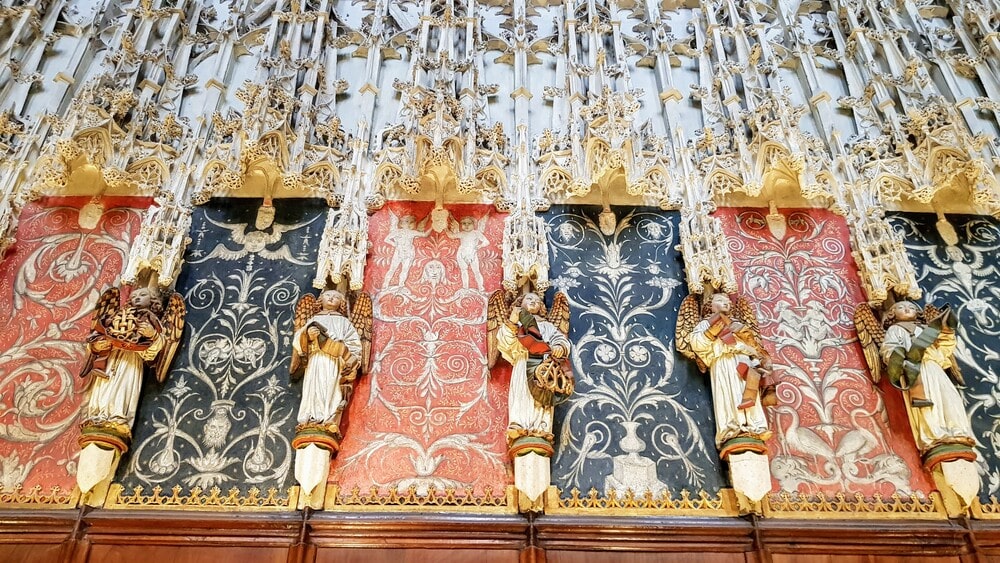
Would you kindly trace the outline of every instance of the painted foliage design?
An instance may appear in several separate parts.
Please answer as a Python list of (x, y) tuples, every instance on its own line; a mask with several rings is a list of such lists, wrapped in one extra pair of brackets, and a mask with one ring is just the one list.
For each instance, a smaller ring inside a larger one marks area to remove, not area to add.
[(80, 209), (89, 202), (89, 198), (47, 198), (26, 206), (21, 214), (17, 232), (17, 244), (0, 262), (0, 487), (9, 490), (20, 487), (26, 490), (39, 486), (46, 494), (55, 486), (68, 493), (75, 484), (79, 408), (85, 398), (86, 380), (78, 377), (85, 357), (85, 340), (89, 332), (91, 312), (103, 288), (116, 283), (141, 220), (142, 209), (150, 202), (145, 198), (107, 198), (102, 201), (104, 211), (94, 229), (82, 229), (79, 224)]
[(967, 387), (961, 390), (978, 444), (980, 474), (984, 475), (980, 494), (983, 502), (989, 502), (989, 496), (1000, 496), (1000, 399), (1000, 352), (996, 346), (1000, 335), (1000, 272), (996, 265), (1000, 255), (1000, 222), (991, 217), (960, 215), (948, 216), (958, 235), (958, 245), (947, 245), (936, 231), (937, 216), (933, 214), (899, 213), (890, 218), (894, 224), (902, 228), (909, 256), (915, 267), (918, 281), (927, 302), (950, 305), (958, 316), (958, 347), (955, 355), (960, 364)]
[(360, 380), (348, 412), (349, 427), (330, 476), (346, 493), (357, 487), (366, 494), (374, 486), (383, 494), (392, 489), (426, 494), (429, 489), (472, 489), (474, 494), (500, 495), (508, 481), (505, 468), (506, 395), (510, 369), (489, 375), (486, 365), (486, 306), (490, 291), (499, 287), (502, 276), (499, 243), (502, 238), (503, 216), (482, 205), (453, 205), (432, 212), (432, 204), (393, 202), (370, 219), (369, 229), (372, 246), (366, 273), (365, 289), (374, 297), (374, 365), (370, 374)]
[(571, 331), (573, 371), (576, 377), (575, 394), (555, 411), (557, 446), (552, 479), (563, 491), (580, 490), (652, 492), (717, 491), (725, 484), (712, 440), (713, 428), (708, 382), (692, 363), (677, 359), (672, 337), (683, 290), (683, 270), (678, 251), (677, 214), (647, 208), (613, 207), (616, 218), (613, 235), (603, 235), (598, 225), (599, 208), (556, 206), (546, 215), (550, 231), (551, 275), (554, 285), (567, 293), (571, 304)]
[(288, 372), (294, 307), (300, 295), (311, 288), (317, 245), (321, 236), (326, 207), (322, 199), (275, 199), (275, 223), (261, 231), (254, 226), (260, 200), (218, 198), (195, 210), (186, 262), (176, 286), (187, 306), (187, 326), (172, 370), (163, 386), (149, 380), (143, 390), (129, 462), (123, 465), (118, 479), (129, 491), (133, 486), (190, 487), (288, 487), (293, 453), (289, 442), (295, 427), (294, 415), (301, 395), (301, 385), (290, 385)]
[[(924, 493), (931, 490), (907, 427), (887, 422), (882, 392), (871, 384), (853, 324), (853, 308), (865, 299), (850, 255), (848, 231), (843, 219), (826, 210), (780, 210), (781, 218), (769, 216), (765, 209), (719, 209), (742, 292), (756, 304), (761, 333), (773, 353), (779, 405), (769, 411), (776, 435), (770, 441), (772, 475), (780, 489), (804, 494), (858, 492), (866, 495)], [(897, 397), (886, 397), (892, 412)]]

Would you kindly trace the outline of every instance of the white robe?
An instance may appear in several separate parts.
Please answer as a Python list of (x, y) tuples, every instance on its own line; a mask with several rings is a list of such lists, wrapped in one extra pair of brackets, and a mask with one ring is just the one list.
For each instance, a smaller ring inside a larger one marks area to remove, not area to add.
[(721, 448), (726, 441), (739, 435), (750, 435), (765, 439), (769, 432), (766, 417), (758, 395), (753, 406), (747, 409), (736, 408), (741, 403), (745, 384), (737, 369), (739, 356), (747, 357), (740, 349), (738, 339), (736, 345), (730, 345), (717, 338), (713, 340), (705, 334), (710, 325), (707, 320), (702, 320), (689, 335), (692, 349), (710, 369), (713, 404), (717, 427), (716, 440), (717, 447)]
[[(920, 376), (927, 400), (933, 403), (933, 407), (911, 408), (909, 392), (904, 390), (904, 396), (913, 433), (919, 449), (924, 452), (937, 445), (951, 442), (974, 443), (972, 428), (960, 394), (944, 370), (951, 367), (951, 356), (957, 344), (954, 333), (950, 331), (942, 331), (935, 343), (926, 348), (920, 367)], [(895, 348), (900, 347), (907, 351), (912, 343), (912, 337), (906, 329), (898, 325), (888, 327), (881, 351), (883, 359), (887, 361)], [(915, 331), (914, 337), (919, 335), (923, 328), (918, 326)]]
[[(509, 430), (525, 430), (530, 432), (551, 433), (553, 422), (553, 407), (541, 405), (536, 402), (529, 389), (527, 370), (528, 351), (518, 340), (515, 333), (505, 322), (497, 331), (497, 346), (502, 355), (513, 367), (508, 399), (509, 421)], [(552, 348), (563, 346), (568, 351), (570, 347), (568, 339), (551, 323), (543, 319), (538, 319), (538, 329), (544, 341)]]
[(115, 348), (111, 350), (107, 361), (106, 378), (94, 376), (87, 404), (84, 409), (84, 419), (90, 421), (106, 421), (123, 424), (131, 428), (134, 421), (142, 386), (145, 363), (154, 360), (164, 345), (164, 339), (158, 333), (149, 348), (140, 352), (129, 351)]
[(303, 382), (302, 398), (297, 418), (299, 424), (311, 422), (325, 424), (332, 422), (343, 398), (340, 383), (344, 361), (340, 358), (336, 358), (311, 345), (309, 350), (303, 350), (300, 345), (310, 324), (314, 323), (322, 326), (331, 340), (342, 342), (354, 357), (359, 357), (361, 353), (361, 342), (359, 334), (349, 320), (342, 315), (320, 313), (309, 320), (304, 327), (296, 332), (293, 339), (293, 347), (296, 354), (308, 356)]

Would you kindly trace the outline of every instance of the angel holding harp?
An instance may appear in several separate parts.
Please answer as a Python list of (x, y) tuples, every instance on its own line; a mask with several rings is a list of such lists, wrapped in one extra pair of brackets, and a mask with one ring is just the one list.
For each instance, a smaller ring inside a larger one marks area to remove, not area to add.
[(140, 287), (132, 290), (126, 305), (121, 304), (121, 290), (115, 286), (104, 291), (95, 308), (91, 334), (87, 340), (89, 355), (81, 375), (91, 379), (88, 401), (84, 407), (84, 435), (92, 427), (104, 427), (104, 435), (109, 431), (122, 442), (108, 444), (120, 449), (127, 447), (147, 366), (160, 383), (164, 381), (179, 344), (186, 312), (183, 300), (178, 293), (171, 291), (165, 301), (154, 284), (149, 287)]
[(512, 448), (519, 439), (527, 437), (549, 443), (547, 453), (551, 455), (553, 412), (553, 406), (573, 393), (574, 382), (568, 363), (570, 344), (568, 337), (569, 327), (569, 308), (567, 296), (559, 291), (555, 295), (551, 309), (547, 314), (541, 296), (532, 292), (525, 293), (520, 299), (518, 306), (512, 306), (513, 294), (504, 290), (499, 290), (491, 296), (488, 307), (488, 367), (493, 367), (500, 355), (513, 366), (508, 403), (509, 414), (508, 443)]
[(291, 368), (292, 379), (303, 378), (302, 398), (296, 419), (300, 427), (312, 425), (318, 426), (339, 437), (339, 416), (342, 412), (345, 401), (345, 388), (349, 392), (359, 371), (367, 374), (370, 357), (372, 318), (372, 305), (370, 297), (364, 293), (360, 293), (349, 316), (346, 297), (340, 291), (328, 289), (321, 293), (318, 299), (312, 293), (301, 297), (296, 307)]
[(893, 303), (880, 322), (873, 308), (866, 304), (859, 305), (854, 314), (855, 325), (868, 362), (873, 382), (878, 383), (884, 370), (893, 386), (902, 390), (916, 444), (923, 455), (925, 464), (931, 467), (941, 462), (959, 459), (975, 460), (974, 439), (970, 421), (962, 399), (955, 385), (964, 384), (955, 359), (957, 319), (947, 306), (941, 309), (929, 304), (922, 310), (913, 302), (904, 300)]
[(714, 293), (704, 307), (699, 305), (699, 296), (689, 295), (681, 304), (676, 332), (676, 348), (685, 356), (695, 361), (702, 372), (710, 371), (713, 402), (717, 427), (716, 444), (724, 458), (730, 454), (745, 451), (766, 452), (763, 442), (770, 434), (763, 407), (775, 404), (774, 386), (768, 382), (772, 369), (771, 357), (762, 345), (755, 313), (748, 300), (740, 297), (734, 305), (726, 293)]

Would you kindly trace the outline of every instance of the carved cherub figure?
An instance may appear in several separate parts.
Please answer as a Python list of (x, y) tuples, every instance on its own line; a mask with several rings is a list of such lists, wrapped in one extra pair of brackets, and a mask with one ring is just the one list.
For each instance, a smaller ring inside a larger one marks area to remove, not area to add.
[(370, 365), (372, 326), (372, 302), (367, 293), (358, 293), (349, 315), (347, 299), (338, 290), (328, 289), (321, 293), (318, 299), (311, 293), (300, 298), (296, 308), (291, 369), (291, 378), (303, 377), (302, 398), (297, 416), (298, 427), (315, 426), (324, 429), (339, 438), (339, 421), (358, 372), (367, 373)]
[(89, 355), (81, 375), (92, 378), (87, 402), (83, 409), (85, 429), (88, 425), (109, 426), (127, 443), (130, 438), (142, 384), (142, 377), (147, 365), (160, 383), (164, 381), (178, 346), (183, 329), (186, 310), (180, 294), (170, 291), (165, 307), (157, 288), (142, 287), (132, 290), (127, 305), (121, 306), (121, 292), (116, 286), (105, 290), (95, 308), (91, 334), (87, 340)]
[(879, 322), (876, 312), (867, 303), (857, 306), (854, 317), (859, 340), (863, 347), (873, 381), (879, 383), (884, 368), (892, 385), (902, 390), (915, 440), (929, 465), (956, 459), (975, 460), (975, 442), (970, 422), (961, 397), (952, 380), (959, 385), (964, 384), (953, 354), (957, 345), (955, 331), (957, 319), (947, 306), (941, 309), (929, 304), (921, 310), (914, 302), (904, 300), (893, 303)]
[(389, 232), (384, 239), (386, 243), (394, 247), (388, 270), (384, 279), (384, 286), (389, 287), (392, 283), (392, 279), (398, 273), (398, 286), (405, 286), (416, 255), (415, 240), (420, 237), (425, 236), (429, 233), (429, 229), (418, 226), (417, 220), (414, 215), (405, 215), (397, 219), (393, 214), (393, 221)]
[(569, 306), (567, 296), (560, 291), (555, 294), (551, 310), (547, 313), (541, 297), (535, 293), (529, 292), (520, 297), (519, 306), (511, 307), (513, 294), (499, 289), (491, 296), (488, 307), (488, 363), (491, 368), (501, 356), (513, 366), (509, 395), (509, 412), (508, 443), (512, 445), (518, 439), (524, 437), (542, 438), (551, 444), (553, 440), (552, 431), (553, 406), (573, 393), (574, 383), (568, 360), (570, 350), (569, 333)]
[(476, 283), (476, 288), (481, 291), (484, 285), (478, 254), (479, 250), (489, 246), (489, 242), (483, 231), (485, 227), (485, 217), (478, 226), (475, 217), (465, 216), (459, 222), (459, 229), (452, 228), (448, 233), (449, 238), (460, 239), (460, 244), (457, 253), (457, 260), (461, 276), (463, 288), (470, 288), (469, 282), (470, 270)]
[[(762, 442), (770, 435), (763, 407), (776, 404), (775, 387), (767, 382), (773, 369), (769, 355), (762, 345), (756, 317), (751, 304), (744, 298), (739, 298), (734, 305), (729, 296), (723, 293), (715, 293), (704, 306), (699, 306), (699, 297), (691, 294), (682, 302), (676, 329), (676, 348), (684, 356), (696, 361), (700, 371), (710, 371), (713, 402), (717, 425), (716, 444), (724, 454), (729, 453), (726, 443), (735, 438), (750, 438)], [(755, 442), (758, 449), (764, 444)]]

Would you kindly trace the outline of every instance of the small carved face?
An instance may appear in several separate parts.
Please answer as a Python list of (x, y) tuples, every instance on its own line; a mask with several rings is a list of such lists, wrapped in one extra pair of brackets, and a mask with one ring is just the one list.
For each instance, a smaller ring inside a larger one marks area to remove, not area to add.
[(958, 246), (948, 245), (945, 250), (948, 258), (954, 262), (964, 262), (964, 253)]
[(537, 314), (541, 311), (542, 303), (541, 299), (536, 293), (528, 293), (523, 296), (521, 304), (522, 308), (532, 314)]
[(919, 314), (920, 310), (914, 302), (906, 301), (901, 301), (894, 304), (892, 308), (893, 317), (897, 321), (912, 321), (916, 319)]
[(407, 230), (413, 230), (416, 224), (416, 220), (415, 216), (411, 215), (404, 215), (400, 220), (400, 228)]
[(339, 291), (331, 290), (326, 290), (320, 296), (320, 300), (323, 310), (329, 311), (333, 310), (334, 311), (339, 310), (344, 300), (344, 296)]
[(149, 309), (152, 302), (152, 296), (149, 290), (144, 288), (140, 288), (131, 292), (129, 299), (130, 305), (136, 308), (143, 309)]
[(461, 230), (465, 232), (469, 232), (473, 230), (475, 226), (475, 220), (471, 217), (463, 217), (460, 222)]
[(715, 313), (726, 314), (730, 312), (732, 306), (730, 298), (725, 293), (717, 293), (713, 295), (711, 303), (711, 310)]

